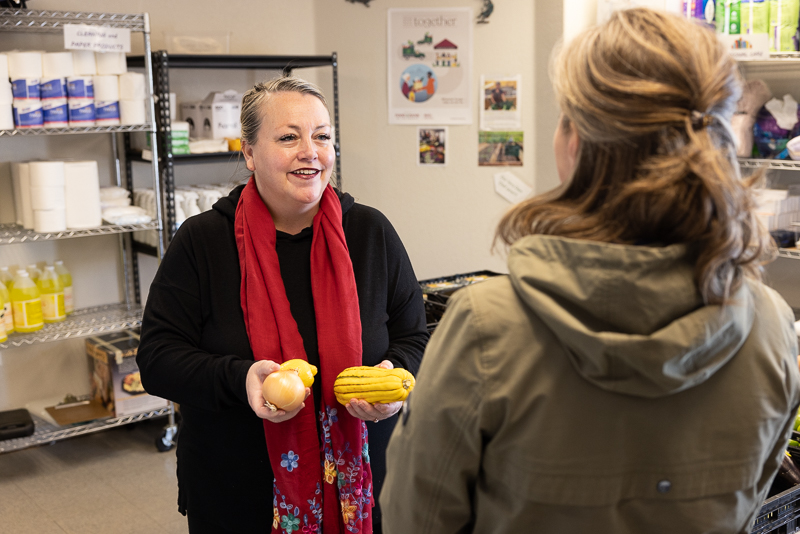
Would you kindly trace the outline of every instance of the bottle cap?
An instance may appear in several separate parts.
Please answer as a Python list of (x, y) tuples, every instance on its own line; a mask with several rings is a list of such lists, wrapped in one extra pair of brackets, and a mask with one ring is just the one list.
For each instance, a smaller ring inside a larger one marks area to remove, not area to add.
[(25, 270), (23, 269), (21, 269), (17, 271), (17, 275), (20, 276), (29, 276), (29, 273)]

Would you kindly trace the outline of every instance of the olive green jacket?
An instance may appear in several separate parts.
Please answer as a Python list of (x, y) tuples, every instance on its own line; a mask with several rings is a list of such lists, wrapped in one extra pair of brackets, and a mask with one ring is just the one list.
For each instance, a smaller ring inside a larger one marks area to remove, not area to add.
[(380, 499), (386, 534), (471, 532), (480, 533), (747, 533), (782, 459), (800, 397), (793, 312), (777, 293), (759, 282), (746, 281), (728, 307), (703, 305), (693, 280), (693, 269), (684, 246), (650, 247), (616, 245), (546, 236), (529, 236), (516, 243), (509, 252), (509, 274), (457, 291), (428, 346), (413, 390), (387, 450), (388, 473)]

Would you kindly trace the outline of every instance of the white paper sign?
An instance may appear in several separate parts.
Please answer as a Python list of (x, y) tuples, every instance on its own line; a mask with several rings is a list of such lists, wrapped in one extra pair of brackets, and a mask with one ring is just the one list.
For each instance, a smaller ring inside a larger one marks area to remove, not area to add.
[(529, 197), (533, 193), (533, 189), (511, 172), (502, 172), (494, 175), (495, 192), (511, 203), (517, 203)]
[(769, 39), (769, 34), (752, 34), (734, 35), (718, 34), (719, 39), (729, 50), (730, 55), (735, 59), (739, 61), (759, 61), (768, 60), (770, 56)]
[(125, 53), (130, 52), (131, 48), (130, 29), (122, 28), (115, 28), (99, 26), (66, 24), (64, 27), (64, 47), (68, 50), (89, 50), (97, 52), (121, 52)]

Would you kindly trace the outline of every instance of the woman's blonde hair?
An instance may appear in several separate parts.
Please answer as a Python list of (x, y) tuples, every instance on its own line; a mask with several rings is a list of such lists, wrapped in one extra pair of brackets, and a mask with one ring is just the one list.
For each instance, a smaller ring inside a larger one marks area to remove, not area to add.
[(289, 76), (282, 76), (268, 81), (259, 83), (245, 93), (242, 100), (240, 119), (242, 132), (241, 137), (242, 141), (254, 146), (263, 120), (262, 105), (270, 95), (283, 92), (292, 92), (314, 96), (320, 100), (327, 109), (327, 102), (321, 90), (312, 83), (297, 77)]
[(742, 182), (735, 158), (735, 144), (729, 122), (742, 91), (735, 62), (717, 40), (714, 32), (676, 16), (640, 8), (616, 12), (606, 24), (585, 31), (558, 52), (551, 66), (551, 75), (562, 114), (562, 128), (575, 128), (580, 140), (574, 173), (560, 188), (515, 205), (501, 220), (495, 238), (509, 245), (524, 235), (545, 234), (615, 243), (662, 245), (688, 243), (695, 260), (695, 279), (705, 303), (725, 303), (746, 277), (761, 279), (761, 261), (775, 249), (771, 239), (755, 217), (751, 186), (755, 179)]

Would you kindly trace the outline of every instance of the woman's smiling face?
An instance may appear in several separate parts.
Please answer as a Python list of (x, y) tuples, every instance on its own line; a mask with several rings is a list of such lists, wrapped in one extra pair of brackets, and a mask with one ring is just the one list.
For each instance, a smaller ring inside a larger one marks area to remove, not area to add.
[(329, 111), (316, 96), (294, 92), (282, 92), (270, 95), (262, 106), (262, 122), (254, 145), (243, 143), (243, 151), (248, 169), (254, 173), (260, 195), (275, 218), (316, 212), (323, 192), (329, 181), (335, 161), (335, 149)]

